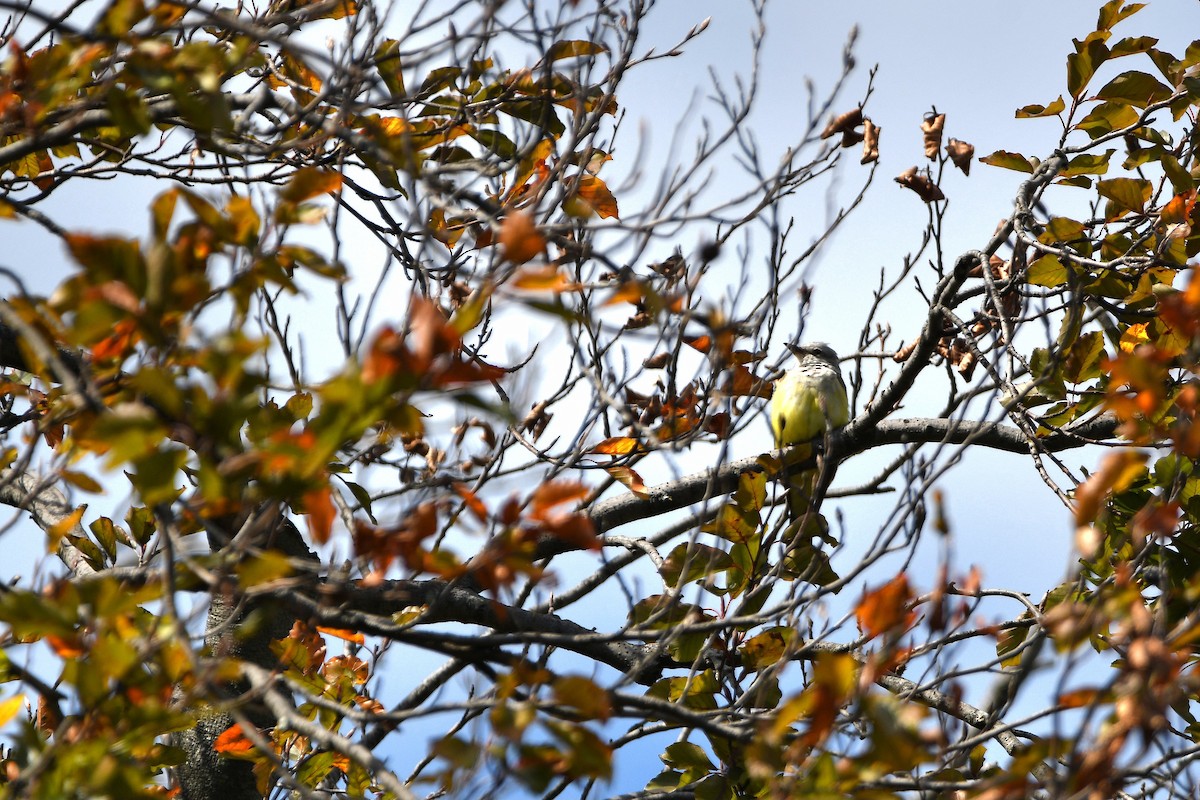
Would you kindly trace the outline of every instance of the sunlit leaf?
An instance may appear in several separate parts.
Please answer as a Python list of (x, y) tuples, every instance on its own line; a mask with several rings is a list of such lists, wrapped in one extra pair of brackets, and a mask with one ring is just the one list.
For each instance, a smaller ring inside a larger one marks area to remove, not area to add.
[(1031, 105), (1025, 106), (1017, 110), (1016, 115), (1017, 118), (1028, 118), (1052, 116), (1060, 114), (1065, 108), (1065, 103), (1062, 97), (1060, 96), (1047, 105)]
[(1026, 157), (1016, 153), (1005, 151), (996, 151), (989, 155), (979, 158), (981, 162), (989, 165), (1029, 173), (1034, 173), (1034, 166)]
[(1140, 108), (1165, 100), (1173, 94), (1172, 90), (1148, 74), (1135, 71), (1130, 71), (1121, 74), (1104, 86), (1096, 95), (1098, 99), (1109, 101), (1123, 101)]

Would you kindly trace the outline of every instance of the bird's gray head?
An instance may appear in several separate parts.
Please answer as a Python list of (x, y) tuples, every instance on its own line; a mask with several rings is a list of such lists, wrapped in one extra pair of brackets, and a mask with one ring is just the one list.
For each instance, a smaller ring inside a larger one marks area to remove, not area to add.
[(839, 357), (830, 345), (824, 342), (815, 342), (799, 345), (787, 344), (788, 348), (801, 364), (812, 361), (824, 362), (836, 369), (839, 369)]

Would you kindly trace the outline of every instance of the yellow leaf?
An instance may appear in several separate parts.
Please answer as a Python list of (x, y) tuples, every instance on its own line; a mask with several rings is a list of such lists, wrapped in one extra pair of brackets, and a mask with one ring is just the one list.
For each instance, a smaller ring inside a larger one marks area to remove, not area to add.
[(12, 697), (0, 702), (0, 727), (7, 725), (25, 705), (26, 701), (23, 695), (16, 695)]
[(47, 531), (49, 548), (52, 550), (57, 547), (60, 540), (78, 525), (87, 506), (86, 504), (80, 506), (67, 517), (52, 525)]
[(1119, 345), (1122, 352), (1127, 353), (1131, 353), (1140, 345), (1149, 342), (1148, 323), (1138, 323), (1132, 325), (1122, 334)]

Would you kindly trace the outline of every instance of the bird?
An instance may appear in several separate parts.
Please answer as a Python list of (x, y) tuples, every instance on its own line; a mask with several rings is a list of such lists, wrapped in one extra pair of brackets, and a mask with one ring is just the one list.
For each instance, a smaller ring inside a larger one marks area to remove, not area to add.
[[(786, 345), (799, 362), (775, 382), (769, 408), (769, 418), (776, 448), (791, 447), (807, 443), (831, 430), (843, 427), (849, 420), (849, 405), (846, 387), (840, 369), (838, 356), (831, 346), (822, 341), (804, 345)], [(791, 518), (795, 520), (803, 518), (811, 507), (816, 485), (817, 470), (809, 469), (784, 478), (788, 488), (788, 505)], [(785, 468), (809, 460), (813, 449), (794, 447), (785, 459)]]
[(805, 345), (787, 345), (799, 362), (775, 383), (770, 405), (770, 421), (777, 448), (806, 442), (824, 434), (827, 428), (836, 429), (846, 425), (849, 420), (849, 410), (847, 392), (840, 368), (838, 356), (831, 346), (822, 341)]

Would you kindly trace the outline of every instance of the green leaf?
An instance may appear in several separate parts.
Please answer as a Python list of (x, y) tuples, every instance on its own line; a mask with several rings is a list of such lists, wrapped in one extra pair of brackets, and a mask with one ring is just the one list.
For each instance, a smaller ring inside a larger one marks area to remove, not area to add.
[(752, 671), (756, 671), (772, 666), (787, 654), (790, 644), (795, 636), (795, 629), (790, 627), (772, 627), (746, 641), (739, 650), (742, 656), (743, 664)]
[(1158, 39), (1146, 36), (1139, 37), (1128, 37), (1120, 40), (1110, 48), (1110, 57), (1114, 58), (1141, 53), (1150, 52), (1158, 42)]
[(514, 142), (504, 134), (497, 130), (491, 129), (479, 129), (471, 132), (472, 138), (489, 150), (492, 154), (506, 161), (514, 159), (517, 154), (517, 148)]
[(1077, 384), (1099, 377), (1102, 373), (1101, 360), (1104, 354), (1104, 343), (1103, 334), (1097, 330), (1080, 336), (1072, 346), (1063, 366), (1063, 376), (1066, 381)]
[(660, 759), (666, 766), (685, 771), (695, 771), (702, 775), (717, 769), (700, 746), (687, 741), (673, 743), (667, 747), (664, 753), (660, 755)]
[(100, 517), (89, 524), (89, 528), (96, 540), (104, 550), (110, 562), (116, 562), (116, 547), (117, 539), (116, 528), (112, 520), (106, 517)]
[(1083, 131), (1093, 140), (1117, 130), (1129, 127), (1137, 123), (1140, 117), (1139, 113), (1131, 104), (1124, 102), (1109, 101), (1097, 105), (1081, 120), (1073, 127), (1077, 130)]
[(1027, 281), (1032, 285), (1052, 288), (1067, 283), (1068, 273), (1067, 269), (1062, 263), (1056, 254), (1047, 254), (1033, 262), (1029, 267), (1027, 273)]
[(313, 754), (307, 757), (296, 773), (297, 780), (305, 786), (314, 787), (328, 776), (332, 769), (338, 754), (331, 751), (326, 751)]
[(1184, 194), (1195, 188), (1195, 181), (1188, 170), (1184, 168), (1173, 154), (1164, 151), (1159, 160), (1167, 177), (1170, 181), (1175, 194)]
[(1083, 238), (1085, 228), (1083, 223), (1066, 217), (1054, 217), (1047, 223), (1046, 228), (1042, 235), (1037, 238), (1045, 244), (1061, 243), (1071, 243)]
[(993, 166), (1032, 174), (1035, 168), (1032, 162), (1021, 154), (1007, 151), (996, 151), (991, 154), (980, 158), (980, 162)]
[(432, 70), (428, 73), (419, 90), (419, 94), (426, 95), (435, 93), (453, 85), (462, 72), (461, 68), (453, 66), (447, 66)]
[(1174, 92), (1149, 74), (1135, 71), (1129, 71), (1119, 75), (1108, 83), (1095, 96), (1102, 100), (1127, 102), (1137, 107), (1142, 108), (1170, 97)]
[(1110, 149), (1101, 154), (1082, 154), (1070, 160), (1060, 177), (1066, 178), (1075, 176), (1092, 174), (1101, 175), (1107, 172), (1109, 161), (1115, 150)]
[(1096, 70), (1108, 57), (1108, 51), (1105, 41), (1109, 36), (1106, 31), (1095, 31), (1082, 42), (1076, 42), (1077, 52), (1067, 56), (1067, 84), (1070, 95), (1077, 99), (1082, 95)]
[(248, 587), (275, 580), (290, 575), (293, 570), (288, 555), (276, 550), (268, 550), (258, 555), (245, 558), (237, 563), (235, 570), (240, 580), (240, 585)]
[(402, 71), (402, 65), (399, 53), (399, 42), (394, 39), (384, 39), (376, 49), (374, 55), (376, 68), (391, 97), (397, 99), (405, 97), (406, 93)]
[[(996, 648), (997, 656), (1002, 659), (1002, 667), (1016, 667), (1020, 661), (1020, 656), (1009, 656), (1025, 641), (1030, 628), (1023, 626), (1000, 631), (997, 636), (997, 644)], [(1027, 619), (1031, 617), (1030, 612), (1024, 612), (1019, 619)]]
[(129, 525), (131, 535), (138, 545), (145, 546), (154, 534), (156, 530), (156, 524), (152, 512), (144, 506), (137, 506), (130, 509), (127, 515), (126, 520)]
[(676, 546), (664, 561), (659, 571), (668, 586), (676, 587), (683, 583), (700, 580), (735, 566), (729, 554), (712, 546), (697, 543), (689, 545), (685, 543)]
[(608, 48), (602, 44), (584, 40), (565, 40), (554, 43), (549, 49), (545, 57), (545, 61), (553, 61), (568, 58), (589, 55), (594, 55), (608, 52)]
[(1097, 26), (1097, 30), (1108, 31), (1119, 22), (1145, 7), (1146, 3), (1134, 3), (1124, 7), (1124, 0), (1109, 0), (1099, 11)]

